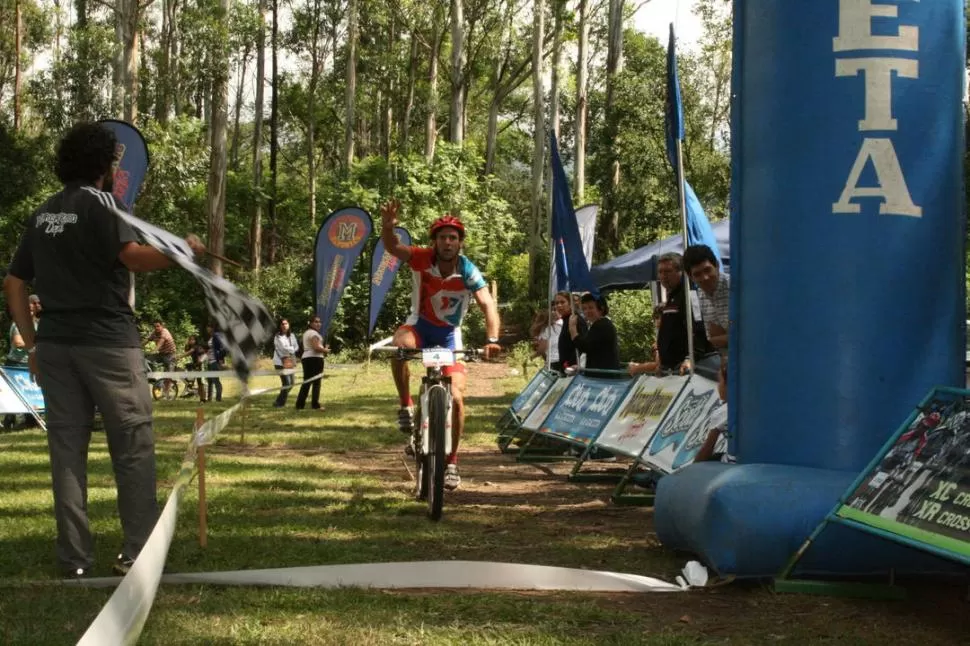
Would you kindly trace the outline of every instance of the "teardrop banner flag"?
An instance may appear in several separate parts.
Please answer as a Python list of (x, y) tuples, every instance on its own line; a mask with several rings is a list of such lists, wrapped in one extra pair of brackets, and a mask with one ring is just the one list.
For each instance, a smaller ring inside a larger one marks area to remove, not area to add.
[[(117, 200), (122, 203), (129, 214), (134, 214), (134, 204), (147, 173), (150, 159), (146, 141), (138, 129), (126, 122), (112, 119), (106, 119), (98, 122), (114, 133), (117, 140), (115, 155), (112, 193)], [(129, 273), (130, 286), (128, 300), (130, 306), (133, 310), (136, 304), (134, 271)]]
[(117, 199), (121, 201), (129, 212), (133, 212), (133, 206), (146, 175), (149, 164), (149, 154), (145, 140), (137, 128), (126, 122), (115, 120), (101, 120), (100, 123), (114, 133), (118, 141), (116, 152), (114, 183), (112, 192)]
[[(395, 277), (401, 266), (401, 260), (386, 251), (383, 239), (379, 239), (374, 249), (371, 262), (369, 319), (368, 338), (373, 332), (377, 318)], [(406, 246), (411, 246), (411, 237), (408, 231), (402, 227), (395, 227), (394, 232), (399, 242)]]
[(333, 212), (325, 218), (317, 234), (314, 257), (315, 299), (315, 314), (321, 318), (322, 324), (320, 334), (326, 337), (329, 326), (343, 292), (349, 280), (354, 264), (360, 255), (373, 229), (372, 219), (366, 211), (358, 207), (344, 207)]

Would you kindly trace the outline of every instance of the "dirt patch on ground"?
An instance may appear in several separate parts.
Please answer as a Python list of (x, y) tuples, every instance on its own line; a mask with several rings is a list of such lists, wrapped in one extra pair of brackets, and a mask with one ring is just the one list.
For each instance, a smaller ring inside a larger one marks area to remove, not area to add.
[[(568, 482), (573, 462), (526, 464), (490, 448), (469, 447), (461, 455), (462, 487), (447, 496), (444, 523), (474, 522), (479, 537), (470, 539), (458, 558), (564, 565), (644, 574), (671, 581), (690, 556), (665, 550), (654, 534), (652, 507), (620, 507), (609, 502), (614, 484)], [(643, 618), (644, 634), (668, 633), (722, 644), (805, 643), (910, 644), (966, 644), (970, 623), (965, 588), (913, 585), (908, 602), (875, 601), (774, 593), (769, 582), (735, 582), (682, 594), (601, 594), (585, 595), (605, 610), (633, 613)], [(336, 468), (370, 474), (408, 490), (413, 486), (405, 471), (407, 462), (400, 451), (345, 452), (330, 458)], [(509, 375), (507, 365), (478, 363), (469, 370), (469, 392), (484, 396), (504, 394), (499, 381)], [(622, 471), (625, 464), (589, 463), (583, 471)], [(557, 593), (509, 592), (514, 595), (556, 597)], [(393, 591), (388, 594), (441, 594), (427, 591)], [(482, 591), (464, 590), (447, 594), (475, 594)]]

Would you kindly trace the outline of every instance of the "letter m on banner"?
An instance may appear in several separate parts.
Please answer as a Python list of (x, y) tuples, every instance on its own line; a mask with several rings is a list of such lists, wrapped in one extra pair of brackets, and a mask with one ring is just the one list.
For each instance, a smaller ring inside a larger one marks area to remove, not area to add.
[(315, 302), (315, 314), (321, 318), (321, 335), (326, 336), (328, 329), (354, 266), (372, 232), (372, 219), (366, 211), (358, 207), (346, 207), (333, 212), (325, 218), (317, 234), (314, 256)]

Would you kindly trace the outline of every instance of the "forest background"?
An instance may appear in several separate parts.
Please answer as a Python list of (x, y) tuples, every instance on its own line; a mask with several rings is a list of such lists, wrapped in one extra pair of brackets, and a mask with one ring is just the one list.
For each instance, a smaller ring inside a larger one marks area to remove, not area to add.
[[(261, 298), (277, 317), (286, 317), (302, 332), (313, 306), (313, 244), (320, 222), (335, 208), (358, 204), (379, 219), (379, 205), (392, 196), (402, 201), (402, 223), (421, 244), (430, 222), (446, 210), (460, 215), (469, 228), (466, 253), (497, 286), (507, 333), (522, 333), (547, 298), (549, 198), (548, 134), (557, 133), (576, 205), (600, 205), (594, 260), (598, 263), (680, 230), (674, 175), (664, 155), (665, 44), (633, 28), (635, 16), (654, 0), (73, 0), (0, 0), (0, 169), (0, 259), (9, 259), (29, 214), (58, 186), (50, 161), (58, 138), (77, 120), (115, 117), (136, 124), (150, 145), (150, 170), (135, 208), (136, 215), (175, 233), (202, 233), (210, 250), (242, 262), (243, 269), (213, 261), (212, 268)], [(729, 214), (731, 33), (730, 0), (678, 0), (678, 12), (692, 12), (700, 35), (678, 54), (686, 124), (685, 171), (712, 221)], [(137, 278), (138, 320), (164, 319), (179, 341), (205, 324), (202, 292), (186, 272), (168, 271)], [(335, 349), (360, 351), (367, 343), (369, 247), (346, 291), (328, 338)], [(649, 292), (617, 294), (612, 303), (624, 360), (645, 357), (653, 341)], [(409, 304), (410, 281), (399, 278), (382, 311), (374, 337), (381, 338), (404, 318)], [(466, 339), (480, 343), (482, 320), (475, 313)]]

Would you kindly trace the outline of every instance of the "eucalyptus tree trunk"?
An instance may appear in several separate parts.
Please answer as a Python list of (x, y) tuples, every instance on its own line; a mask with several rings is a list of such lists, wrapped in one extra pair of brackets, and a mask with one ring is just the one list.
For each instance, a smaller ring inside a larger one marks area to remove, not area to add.
[[(622, 70), (622, 53), (623, 39), (622, 24), (624, 0), (609, 0), (608, 37), (606, 80), (605, 128), (608, 142), (614, 140), (617, 133), (617, 118), (615, 112), (615, 94), (616, 78)], [(617, 206), (616, 194), (620, 180), (620, 169), (619, 160), (614, 148), (609, 147), (609, 165), (610, 181), (604, 196), (604, 206), (607, 217), (603, 218), (603, 229), (602, 234), (606, 248), (615, 253), (619, 250), (619, 212)]]
[(529, 285), (531, 298), (541, 298), (544, 294), (544, 287), (542, 283), (542, 272), (539, 271), (538, 262), (541, 252), (542, 231), (544, 220), (543, 179), (545, 163), (545, 141), (546, 135), (544, 107), (543, 66), (544, 12), (543, 0), (534, 0), (533, 40), (532, 44), (533, 68), (533, 114), (534, 144), (531, 192), (531, 219), (529, 231)]
[(267, 256), (267, 262), (272, 265), (275, 261), (276, 241), (276, 210), (278, 194), (278, 153), (279, 143), (278, 139), (279, 123), (279, 71), (278, 66), (279, 42), (279, 0), (272, 0), (272, 6), (273, 14), (271, 40), (271, 93), (270, 156), (271, 192), (268, 213), (270, 222), (269, 245)]
[(438, 81), (439, 71), (438, 58), (442, 44), (444, 29), (443, 2), (437, 2), (433, 13), (431, 46), (429, 54), (429, 74), (428, 78), (429, 88), (426, 109), (425, 142), (425, 156), (428, 161), (434, 158), (437, 136)]
[(240, 127), (241, 108), (243, 100), (243, 94), (250, 50), (248, 42), (244, 47), (242, 55), (239, 62), (239, 81), (236, 88), (232, 135), (232, 141), (229, 154), (229, 164), (234, 171), (238, 170), (239, 164), (239, 150), (241, 134)]
[[(208, 179), (207, 196), (209, 235), (208, 248), (218, 255), (224, 255), (227, 171), (228, 97), (229, 55), (225, 42), (211, 43), (212, 59), (215, 64), (212, 82), (211, 107), (212, 118), (210, 160)], [(222, 11), (222, 33), (228, 34), (228, 0), (219, 0)], [(222, 276), (222, 262), (214, 255), (211, 259), (211, 270), (217, 275)]]
[(116, 56), (114, 61), (112, 95), (112, 110), (126, 121), (133, 124), (138, 112), (138, 77), (139, 61), (138, 30), (142, 9), (137, 0), (116, 0), (115, 7)]
[(21, 0), (15, 0), (15, 18), (14, 23), (15, 36), (14, 59), (14, 93), (13, 97), (14, 109), (14, 131), (20, 130), (21, 114), (21, 73), (22, 27)]
[(261, 267), (262, 243), (262, 214), (263, 198), (262, 194), (263, 134), (263, 119), (265, 76), (265, 17), (266, 7), (265, 0), (259, 0), (258, 4), (259, 24), (256, 43), (256, 70), (253, 139), (253, 183), (255, 196), (250, 225), (250, 267), (255, 271), (259, 271)]
[(409, 68), (408, 77), (405, 108), (401, 117), (400, 128), (400, 135), (399, 147), (401, 152), (406, 155), (410, 152), (410, 125), (414, 107), (416, 82), (418, 63), (418, 39), (413, 32), (410, 36)]
[(578, 7), (578, 21), (577, 32), (578, 44), (576, 82), (575, 144), (574, 164), (575, 172), (574, 187), (577, 204), (581, 206), (585, 198), (586, 125), (587, 115), (588, 69), (589, 18), (588, 13), (588, 0), (579, 0)]
[(358, 23), (358, 0), (350, 0), (348, 10), (347, 54), (346, 60), (345, 116), (344, 149), (344, 166), (345, 174), (349, 178), (354, 158), (355, 133), (356, 125), (356, 86), (357, 74), (356, 70), (357, 58)]
[(464, 45), (464, 0), (451, 0), (451, 47), (450, 86), (451, 93), (450, 112), (450, 125), (449, 138), (450, 142), (462, 145), (464, 137), (464, 75), (465, 56)]

